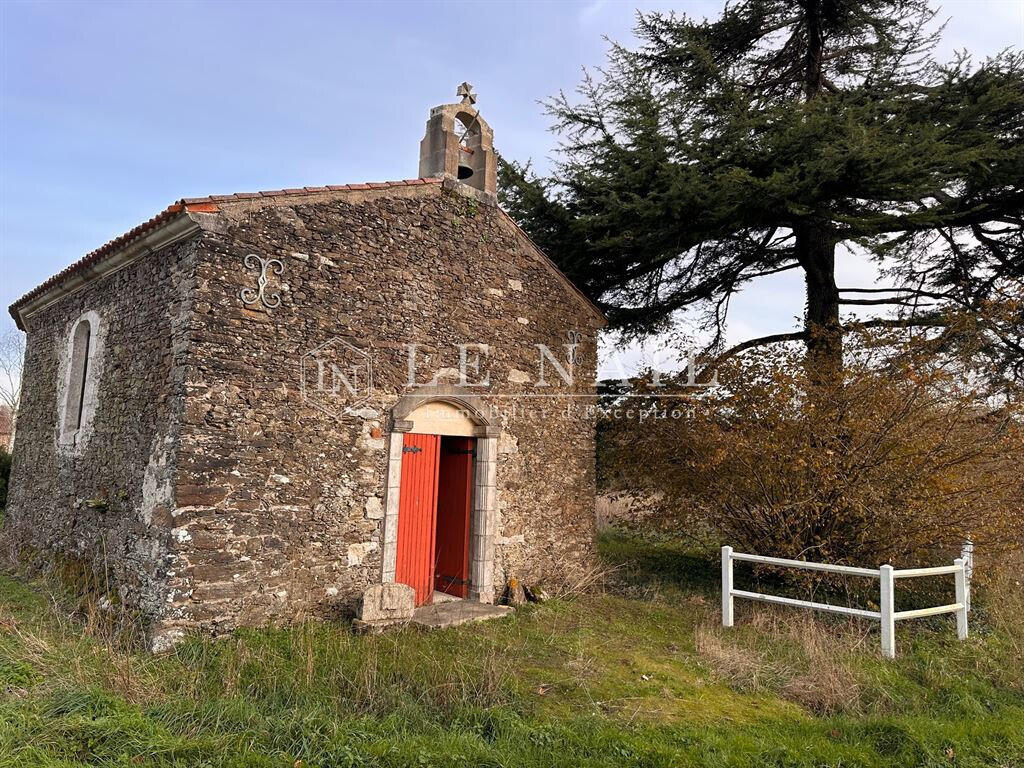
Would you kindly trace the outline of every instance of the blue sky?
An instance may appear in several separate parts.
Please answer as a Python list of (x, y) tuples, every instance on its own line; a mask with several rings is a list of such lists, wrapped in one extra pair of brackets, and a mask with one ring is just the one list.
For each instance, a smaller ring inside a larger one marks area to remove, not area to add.
[[(415, 177), (419, 143), (429, 107), (454, 99), (454, 89), (464, 78), (476, 85), (480, 109), (494, 129), (496, 147), (507, 156), (545, 166), (556, 141), (536, 100), (577, 84), (581, 67), (601, 64), (607, 45), (602, 36), (629, 41), (634, 9), (676, 8), (697, 16), (719, 13), (721, 0), (675, 3), (597, 2), (343, 2), (291, 3), (277, 2), (162, 3), (0, 2), (0, 304), (3, 308), (50, 275), (183, 196)], [(981, 56), (1024, 43), (1024, 0), (970, 0), (943, 4), (944, 14), (951, 17), (942, 53), (964, 47)], [(735, 304), (730, 336), (735, 339), (791, 328), (802, 305), (800, 278), (785, 274), (748, 290)], [(851, 263), (849, 276), (870, 279), (869, 266)]]

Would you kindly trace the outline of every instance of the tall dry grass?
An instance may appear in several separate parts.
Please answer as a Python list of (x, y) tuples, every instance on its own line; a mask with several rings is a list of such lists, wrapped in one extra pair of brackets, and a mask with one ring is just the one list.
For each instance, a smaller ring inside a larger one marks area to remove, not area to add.
[(1000, 567), (992, 569), (989, 582), (985, 587), (985, 599), (981, 606), (993, 639), (1000, 647), (1000, 656), (995, 662), (996, 668), (987, 673), (1009, 687), (1024, 693), (1024, 553), (1003, 562)]
[[(355, 713), (381, 715), (418, 710), (455, 713), (467, 707), (484, 709), (509, 703), (515, 696), (515, 665), (523, 650), (516, 639), (471, 638), (472, 648), (443, 642), (443, 638), (411, 629), (376, 637), (355, 636), (348, 628), (310, 620), (292, 627), (240, 631), (212, 642), (202, 638), (189, 639), (170, 654), (158, 657), (140, 651), (136, 626), (114, 617), (91, 598), (71, 598), (50, 584), (46, 610), (33, 621), (21, 620), (0, 600), (0, 656), (11, 655), (11, 662), (33, 670), (45, 670), (46, 686), (55, 689), (102, 689), (142, 707), (168, 697), (196, 701), (238, 698), (284, 708), (314, 705)], [(36, 582), (36, 588), (47, 589), (46, 582)]]
[(778, 694), (818, 714), (857, 713), (862, 710), (862, 687), (851, 658), (871, 647), (865, 626), (852, 622), (831, 622), (827, 625), (808, 614), (759, 608), (745, 618), (742, 637), (737, 637), (736, 632), (726, 632), (711, 620), (697, 627), (694, 640), (697, 652), (712, 672), (738, 690)]

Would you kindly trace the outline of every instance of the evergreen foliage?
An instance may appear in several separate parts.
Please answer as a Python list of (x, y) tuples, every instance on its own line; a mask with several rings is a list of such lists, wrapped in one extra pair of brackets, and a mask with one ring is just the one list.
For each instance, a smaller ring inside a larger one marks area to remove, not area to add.
[[(805, 324), (800, 331), (751, 340), (743, 348), (770, 341), (803, 340), (829, 364), (842, 366), (843, 307), (878, 307), (879, 313), (867, 325), (930, 328), (947, 343), (963, 337), (965, 316), (976, 319), (969, 328), (984, 330), (984, 348), (1014, 377), (1023, 373), (1021, 286), (1024, 258), (1024, 54), (1008, 50), (977, 64), (966, 52), (945, 64), (932, 55), (942, 29), (926, 0), (740, 0), (711, 21), (660, 13), (638, 15), (638, 48), (613, 45), (605, 69), (585, 77), (574, 100), (562, 94), (547, 105), (563, 144), (552, 178), (537, 178), (527, 166), (506, 162), (501, 169), (502, 198), (510, 213), (583, 289), (607, 310), (614, 326), (636, 336), (662, 329), (678, 314), (695, 317), (720, 351), (730, 297), (757, 277), (799, 269), (806, 279)], [(881, 286), (841, 286), (836, 284), (836, 260), (866, 252), (882, 266), (890, 282)]]

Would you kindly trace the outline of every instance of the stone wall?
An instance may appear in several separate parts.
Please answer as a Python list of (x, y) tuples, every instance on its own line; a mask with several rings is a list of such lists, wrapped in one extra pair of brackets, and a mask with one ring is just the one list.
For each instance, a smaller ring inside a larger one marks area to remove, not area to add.
[[(563, 418), (566, 407), (587, 408), (593, 399), (510, 396), (539, 394), (526, 380), (536, 377), (539, 343), (563, 354), (569, 330), (582, 334), (576, 386), (552, 386), (543, 393), (592, 392), (597, 317), (499, 210), (435, 184), (416, 188), (341, 193), (222, 204), (217, 212), (201, 216), (204, 232), (199, 258), (176, 492), (174, 535), (179, 545), (170, 581), (170, 604), (161, 632), (168, 636), (196, 625), (216, 632), (236, 626), (350, 612), (364, 588), (381, 580), (383, 504), (390, 410), (408, 388), (408, 344), (416, 342), (421, 384), (439, 370), (438, 383), (452, 383), (460, 362), (459, 344), (484, 343), (491, 351), (479, 370), (490, 369), (491, 385), (481, 399), (503, 426), (498, 442), (496, 584), (513, 575), (528, 583), (559, 584), (590, 561), (594, 529), (594, 453), (592, 416)], [(372, 390), (325, 395), (314, 388), (318, 355), (347, 371), (364, 356), (372, 360)], [(244, 266), (247, 254), (281, 260), (283, 274), (268, 273), (267, 303), (244, 304), (239, 293), (257, 286), (258, 270)], [(548, 363), (546, 379), (562, 384)]]
[[(557, 587), (591, 562), (594, 530), (594, 428), (592, 386), (599, 318), (500, 210), (445, 184), (305, 194), (225, 202), (188, 215), (202, 228), (192, 239), (136, 260), (35, 312), (27, 319), (28, 349), (9, 505), (0, 540), (10, 556), (53, 565), (68, 561), (92, 569), (96, 582), (151, 621), (157, 650), (194, 627), (219, 633), (237, 626), (350, 614), (366, 586), (381, 582), (391, 410), (403, 395), (434, 391), (408, 386), (409, 344), (416, 344), (417, 383), (468, 392), (498, 430), (488, 450), (497, 449), (493, 581), (499, 588), (509, 578)], [(78, 436), (61, 435), (59, 423), (68, 385), (68, 338), (85, 314), (96, 318), (94, 385), (85, 389), (92, 419)], [(547, 388), (534, 388), (542, 343), (565, 365), (570, 334), (579, 334), (574, 384), (566, 385), (546, 360)], [(322, 363), (341, 372), (362, 371), (355, 393), (320, 388)], [(487, 387), (459, 386), (460, 355), (468, 355), (470, 384), (490, 375)], [(281, 274), (269, 262), (262, 301), (257, 295), (260, 260), (279, 259)]]
[[(12, 560), (46, 566), (68, 566), (83, 579), (92, 571), (92, 586), (109, 592), (124, 605), (152, 618), (160, 614), (165, 600), (164, 575), (170, 557), (175, 456), (184, 390), (185, 327), (190, 315), (195, 239), (140, 259), (35, 312), (27, 320), (27, 347), (8, 506), (0, 536), (0, 546)], [(96, 379), (88, 390), (85, 405), (90, 417), (76, 440), (61, 435), (60, 420), (67, 394), (68, 342), (77, 321), (84, 316), (94, 318), (90, 375)]]

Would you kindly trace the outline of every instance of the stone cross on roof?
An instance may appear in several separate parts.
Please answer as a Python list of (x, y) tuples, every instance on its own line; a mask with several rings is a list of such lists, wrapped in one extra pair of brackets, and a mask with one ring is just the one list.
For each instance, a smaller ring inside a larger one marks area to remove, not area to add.
[(457, 96), (461, 97), (462, 103), (470, 105), (475, 104), (477, 100), (477, 96), (473, 91), (473, 86), (467, 82), (463, 82), (457, 89)]

